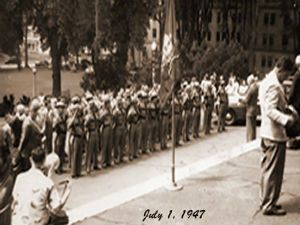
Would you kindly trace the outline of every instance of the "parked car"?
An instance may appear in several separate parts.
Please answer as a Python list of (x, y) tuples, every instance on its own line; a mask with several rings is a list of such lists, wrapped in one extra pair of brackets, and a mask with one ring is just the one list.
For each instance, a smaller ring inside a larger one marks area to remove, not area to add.
[[(226, 114), (225, 121), (226, 125), (232, 125), (236, 123), (237, 122), (244, 122), (246, 119), (246, 105), (240, 102), (239, 101), (240, 95), (236, 94), (236, 95), (229, 96), (229, 106)], [(283, 82), (283, 85), (285, 93), (288, 96), (290, 89), (292, 85), (292, 77), (290, 77), (290, 78)], [(258, 113), (257, 120), (260, 121), (260, 107), (259, 107), (258, 108)], [(258, 85), (260, 85), (260, 82), (258, 82)], [(259, 103), (258, 101), (258, 107), (259, 105)]]

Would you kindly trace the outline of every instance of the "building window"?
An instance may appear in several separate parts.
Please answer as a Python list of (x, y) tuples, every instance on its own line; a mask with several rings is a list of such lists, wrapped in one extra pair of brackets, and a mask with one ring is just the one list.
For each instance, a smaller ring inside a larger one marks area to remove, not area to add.
[(211, 33), (212, 32), (208, 31), (207, 36), (207, 40), (210, 41), (211, 39)]
[(267, 44), (267, 35), (265, 34), (263, 34), (262, 42), (263, 46), (266, 46)]
[(274, 44), (274, 35), (271, 34), (269, 37), (269, 45), (271, 48)]
[(240, 13), (238, 13), (238, 23), (241, 23), (242, 21), (242, 14)]
[(218, 12), (217, 15), (217, 22), (218, 24), (221, 23), (221, 12)]
[(282, 36), (282, 46), (285, 47), (288, 45), (289, 38), (288, 35), (284, 34)]
[(261, 67), (265, 67), (266, 65), (266, 57), (264, 56), (262, 56), (261, 61)]
[(272, 66), (272, 56), (268, 56), (268, 67), (271, 68)]
[(212, 13), (210, 11), (208, 14), (208, 23), (211, 23), (212, 21)]
[(222, 32), (222, 40), (223, 42), (226, 38), (226, 33), (224, 32)]
[(157, 29), (155, 28), (153, 28), (152, 33), (152, 37), (155, 39), (157, 36)]
[(268, 13), (264, 13), (264, 25), (266, 25), (266, 27), (269, 23), (269, 14)]
[(276, 21), (276, 14), (275, 13), (271, 13), (270, 16), (270, 25), (275, 25)]
[(285, 14), (284, 18), (283, 19), (283, 24), (284, 26), (288, 26), (290, 23), (290, 19), (289, 14)]
[(241, 42), (241, 36), (239, 31), (237, 34), (237, 41), (240, 42)]
[(217, 32), (216, 35), (216, 40), (217, 42), (220, 41), (220, 32)]

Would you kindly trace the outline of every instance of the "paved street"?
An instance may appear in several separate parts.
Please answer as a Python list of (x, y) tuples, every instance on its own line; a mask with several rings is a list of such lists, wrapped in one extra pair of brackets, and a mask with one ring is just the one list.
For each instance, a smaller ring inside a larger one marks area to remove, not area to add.
[[(76, 180), (72, 180), (73, 184), (72, 193), (66, 207), (70, 216), (71, 222), (79, 221), (88, 216), (94, 216), (78, 224), (196, 224), (271, 224), (274, 219), (262, 217), (260, 213), (252, 220), (253, 215), (258, 207), (259, 201), (258, 197), (259, 189), (259, 166), (260, 154), (257, 142), (249, 148), (250, 152), (236, 158), (234, 152), (248, 152), (239, 147), (245, 143), (245, 127), (232, 126), (228, 128), (227, 132), (220, 134), (213, 133), (209, 136), (204, 136), (188, 144), (176, 149), (176, 177), (182, 179), (178, 182), (185, 187), (181, 192), (171, 192), (166, 190), (164, 186), (170, 178), (171, 151), (156, 152), (151, 155), (144, 155), (140, 158), (130, 163), (104, 170), (95, 172), (88, 176), (84, 175)], [(299, 151), (293, 151), (289, 150), (286, 163), (285, 178), (283, 186), (283, 197), (279, 200), (288, 211), (288, 215), (282, 218), (282, 224), (297, 224), (299, 220), (299, 163), (300, 159)], [(182, 211), (189, 210), (205, 210), (202, 219), (180, 219)], [(150, 209), (152, 214), (157, 210), (164, 215), (160, 222), (156, 219), (147, 219), (142, 222), (145, 209)], [(170, 209), (176, 218), (172, 220), (166, 219)], [(64, 176), (56, 176), (56, 181), (62, 180)]]

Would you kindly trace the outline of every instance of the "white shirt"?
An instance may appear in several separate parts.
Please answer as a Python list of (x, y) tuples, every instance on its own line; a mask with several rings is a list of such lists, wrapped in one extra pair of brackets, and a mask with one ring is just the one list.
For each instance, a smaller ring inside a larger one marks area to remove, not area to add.
[(30, 170), (25, 172), (18, 175), (13, 191), (13, 197), (14, 199), (12, 207), (12, 225), (38, 225), (47, 224), (49, 220), (50, 214), (51, 209), (59, 204), (59, 198), (57, 190), (54, 188), (54, 184), (52, 180), (43, 174), (41, 170), (35, 168), (31, 168)]

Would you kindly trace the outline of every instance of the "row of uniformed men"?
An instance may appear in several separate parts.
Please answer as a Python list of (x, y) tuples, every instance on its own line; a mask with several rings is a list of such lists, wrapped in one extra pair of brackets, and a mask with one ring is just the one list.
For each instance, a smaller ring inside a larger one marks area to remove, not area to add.
[[(97, 96), (88, 92), (81, 100), (78, 96), (73, 97), (70, 104), (66, 105), (63, 99), (34, 99), (31, 103), (30, 112), (37, 115), (31, 114), (30, 122), (33, 128), (40, 128), (35, 130), (37, 135), (27, 133), (31, 130), (26, 128), (28, 121), (23, 125), (22, 134), (18, 134), (16, 146), (20, 151), (28, 154), (20, 154), (23, 158), (23, 170), (28, 169), (28, 160), (30, 147), (37, 145), (40, 139), (48, 153), (55, 151), (61, 162), (57, 164), (56, 173), (62, 173), (64, 168), (66, 153), (69, 157), (69, 162), (72, 177), (77, 177), (81, 175), (82, 157), (84, 150), (86, 154), (85, 161), (86, 172), (90, 173), (92, 169), (106, 168), (113, 164), (120, 164), (126, 155), (130, 161), (144, 153), (156, 151), (156, 143), (160, 142), (160, 150), (167, 149), (167, 140), (171, 133), (171, 98), (161, 109), (158, 95), (159, 85), (150, 90), (144, 85), (140, 90), (136, 91), (132, 89), (120, 90), (115, 98), (108, 94)], [(189, 84), (184, 81), (176, 92), (174, 101), (175, 111), (175, 143), (179, 146), (181, 137), (184, 142), (189, 141), (192, 134), (194, 138), (199, 137), (201, 110), (201, 106), (204, 111), (204, 126), (205, 134), (209, 134), (212, 114), (216, 100), (219, 113), (219, 122), (218, 131), (224, 130), (224, 113), (228, 100), (223, 84), (215, 95), (212, 90), (212, 85), (208, 85), (204, 93), (202, 92), (198, 81), (193, 81)], [(16, 117), (21, 120), (24, 113), (24, 108), (18, 104)], [(102, 159), (98, 162), (99, 153)]]

